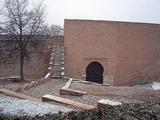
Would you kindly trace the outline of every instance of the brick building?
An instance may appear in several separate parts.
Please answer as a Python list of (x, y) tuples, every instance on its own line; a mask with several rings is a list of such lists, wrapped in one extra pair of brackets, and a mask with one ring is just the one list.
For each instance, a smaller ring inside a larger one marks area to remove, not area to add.
[(154, 81), (160, 81), (160, 67), (159, 63), (160, 57), (160, 24), (135, 23), (131, 22), (123, 22), (107, 21), (85, 20), (71, 20), (67, 19), (69, 20), (65, 20), (64, 28), (64, 32), (65, 60), (65, 76), (70, 77), (77, 78), (104, 84), (107, 83), (118, 86), (121, 85), (131, 85)]

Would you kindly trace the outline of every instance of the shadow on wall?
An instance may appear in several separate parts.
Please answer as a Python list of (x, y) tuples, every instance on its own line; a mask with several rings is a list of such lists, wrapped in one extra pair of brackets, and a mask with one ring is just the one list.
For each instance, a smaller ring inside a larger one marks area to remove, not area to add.
[(160, 80), (160, 61), (158, 61), (158, 62), (149, 67), (144, 70), (140, 72), (139, 73), (134, 79), (133, 82), (134, 80), (137, 81), (139, 84), (144, 83), (150, 83), (151, 81), (154, 82), (152, 81), (157, 82), (159, 82)]
[[(37, 42), (39, 43), (30, 43), (27, 48), (27, 56), (25, 57), (24, 72), (24, 76), (27, 78), (31, 78), (35, 79), (43, 77), (47, 71), (49, 61), (51, 50), (52, 49), (47, 46), (52, 45), (46, 40), (41, 40)], [(0, 65), (0, 77), (4, 77), (8, 76), (19, 75), (19, 58), (17, 57), (13, 57), (13, 58), (8, 60), (11, 62), (5, 61), (1, 62)], [(5, 52), (5, 47), (3, 47), (3, 48)], [(2, 55), (3, 53), (2, 51), (0, 54)], [(2, 42), (1, 40), (0, 42)], [(2, 59), (1, 57), (0, 59)]]

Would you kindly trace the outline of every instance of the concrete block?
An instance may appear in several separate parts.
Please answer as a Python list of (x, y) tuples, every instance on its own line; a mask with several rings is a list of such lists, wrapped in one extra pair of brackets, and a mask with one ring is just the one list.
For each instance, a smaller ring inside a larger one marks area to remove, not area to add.
[(97, 104), (97, 108), (112, 108), (114, 106), (118, 106), (123, 104), (120, 102), (111, 101), (111, 100), (102, 99), (98, 101)]

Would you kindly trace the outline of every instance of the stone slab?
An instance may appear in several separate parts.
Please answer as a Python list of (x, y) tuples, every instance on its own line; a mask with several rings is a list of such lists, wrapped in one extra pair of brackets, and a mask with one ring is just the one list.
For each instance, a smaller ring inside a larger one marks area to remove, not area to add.
[(69, 105), (83, 109), (92, 109), (96, 107), (91, 105), (86, 104), (71, 100), (62, 98), (62, 97), (53, 96), (53, 95), (46, 94), (46, 96), (45, 94), (42, 98), (42, 101), (52, 101), (65, 104)]
[(120, 102), (111, 101), (111, 100), (102, 99), (98, 101), (97, 104), (97, 108), (112, 108), (114, 106), (118, 106), (123, 104)]

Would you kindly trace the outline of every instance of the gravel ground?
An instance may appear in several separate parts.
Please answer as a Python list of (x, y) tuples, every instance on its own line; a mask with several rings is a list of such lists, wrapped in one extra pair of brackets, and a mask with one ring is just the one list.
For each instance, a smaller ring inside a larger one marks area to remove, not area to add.
[[(60, 97), (63, 97), (69, 99), (75, 100), (81, 102), (88, 103), (86, 104), (96, 105), (99, 100), (102, 99), (107, 99), (115, 101), (118, 101), (124, 103), (141, 103), (149, 101), (160, 100), (160, 91), (158, 90), (155, 91), (151, 89), (147, 89), (138, 87), (115, 87), (99, 86), (91, 84), (87, 84), (81, 83), (72, 82), (70, 88), (77, 90), (83, 91), (87, 92), (87, 95), (81, 96), (80, 97), (74, 96), (70, 96), (64, 95)], [(51, 94), (53, 94), (52, 92)]]
[(111, 87), (99, 85), (90, 84), (86, 84), (82, 83), (72, 82), (71, 86), (70, 87), (70, 88), (78, 90), (87, 92), (90, 95), (105, 96), (113, 95), (114, 96), (144, 96), (142, 97), (149, 96), (153, 96), (151, 97), (155, 96), (159, 97), (160, 90), (153, 90), (149, 88), (133, 87), (117, 87), (109, 86)]
[[(27, 90), (23, 91), (21, 91), (21, 93), (26, 95), (31, 96), (36, 98), (41, 99), (42, 96), (46, 94), (49, 94), (62, 97), (66, 98), (64, 97), (66, 96), (61, 96), (60, 93), (60, 88), (62, 88), (67, 82), (66, 80), (58, 79), (54, 79), (50, 80), (42, 84), (36, 86)], [(78, 108), (68, 105), (55, 102), (49, 102), (51, 101), (47, 102), (55, 105), (60, 106), (61, 106), (61, 105), (68, 108), (79, 110)], [(73, 96), (68, 97), (70, 98)]]
[(53, 79), (51, 80), (50, 80), (44, 83), (29, 89), (21, 92), (23, 94), (24, 94), (35, 97), (41, 99), (42, 96), (46, 94), (50, 94), (51, 93), (55, 95), (59, 95), (59, 92), (60, 88), (61, 88), (65, 85), (67, 81), (59, 79)]
[[(30, 89), (25, 91), (23, 91), (23, 94), (29, 95), (37, 98), (41, 98), (43, 95), (48, 94), (54, 95), (73, 100), (85, 103), (92, 105), (96, 105), (99, 100), (102, 99), (107, 99), (115, 101), (117, 101), (125, 103), (142, 103), (145, 101), (159, 100), (160, 98), (160, 91), (154, 91), (150, 89), (148, 89), (137, 87), (115, 87), (99, 86), (91, 84), (87, 84), (81, 83), (72, 82), (71, 86), (70, 88), (83, 91), (85, 90), (87, 93), (87, 95), (81, 96), (80, 97), (74, 96), (62, 95), (60, 96), (59, 93), (60, 88), (61, 88), (68, 82), (60, 79), (54, 79), (47, 82)], [(64, 105), (62, 106), (68, 107), (73, 109), (75, 108), (68, 105)], [(52, 102), (53, 104), (60, 105), (62, 105), (58, 103)]]
[(27, 83), (26, 81), (22, 82), (18, 82), (7, 80), (0, 80), (0, 88), (11, 89), (18, 87), (21, 85), (23, 85)]
[(54, 113), (58, 113), (59, 111), (63, 112), (67, 112), (72, 110), (73, 109), (69, 109), (65, 107), (53, 105), (48, 104), (44, 103), (44, 104), (37, 102), (25, 100), (20, 99), (12, 97), (9, 97), (4, 95), (0, 95), (0, 115), (4, 115), (5, 113), (5, 115), (16, 116), (33, 116), (40, 115), (40, 116), (45, 114)]
[[(115, 87), (99, 86), (92, 84), (88, 84), (72, 82), (70, 89), (71, 88), (77, 90), (86, 91), (87, 93), (87, 95), (81, 96), (73, 96), (63, 95), (59, 95), (59, 90), (68, 82), (60, 79), (54, 79), (39, 85), (28, 90), (21, 92), (24, 94), (32, 96), (37, 98), (41, 98), (43, 95), (48, 94), (49, 94), (62, 97), (64, 98), (73, 100), (85, 103), (96, 106), (97, 102), (101, 99), (107, 99), (115, 101), (117, 101), (125, 103), (142, 103), (147, 101), (160, 100), (160, 91), (156, 91), (139, 87)], [(78, 109), (74, 107), (69, 106), (71, 105), (64, 105), (59, 103), (53, 102), (51, 103), (58, 105), (62, 105), (69, 108), (76, 109)]]
[(64, 95), (66, 96), (61, 96), (64, 98), (73, 100), (81, 102), (92, 105), (96, 106), (98, 101), (102, 99), (106, 99), (119, 102), (126, 103), (143, 103), (144, 101), (136, 99), (129, 99), (124, 97), (110, 96), (99, 96), (89, 95), (85, 95), (80, 97), (76, 96), (72, 96)]

